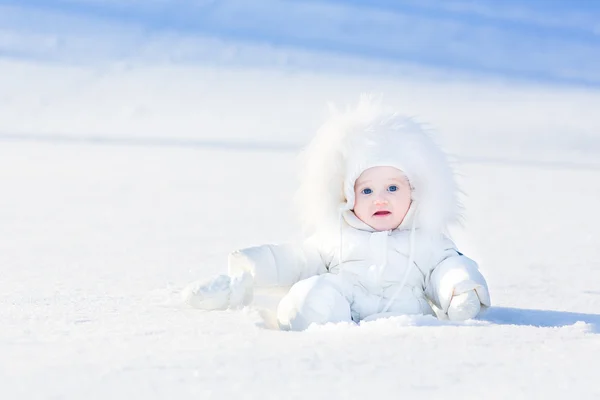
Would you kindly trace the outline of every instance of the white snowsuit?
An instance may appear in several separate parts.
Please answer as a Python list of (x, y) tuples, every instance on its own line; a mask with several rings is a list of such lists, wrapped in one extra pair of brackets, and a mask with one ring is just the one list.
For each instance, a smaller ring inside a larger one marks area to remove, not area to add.
[[(376, 232), (348, 211), (344, 213), (344, 218), (341, 245), (318, 243), (314, 237), (299, 245), (265, 245), (244, 249), (231, 253), (229, 259), (229, 275), (236, 276), (246, 271), (254, 276), (254, 287), (292, 286), (288, 294), (282, 299), (278, 309), (279, 324), (283, 329), (301, 330), (313, 323), (321, 324), (326, 322), (359, 321), (386, 311), (396, 314), (434, 314), (431, 304), (446, 314), (455, 288), (465, 282), (469, 282), (467, 290), (475, 288), (483, 306), (490, 306), (490, 301), (486, 282), (474, 261), (458, 252), (453, 242), (443, 236), (434, 241), (414, 235), (414, 253), (411, 258), (410, 231), (404, 222), (400, 227), (391, 231)], [(405, 278), (408, 273), (404, 287), (400, 289), (400, 285)], [(408, 259), (413, 258), (411, 266)]]
[[(421, 126), (410, 119), (384, 109), (370, 98), (363, 98), (356, 109), (335, 114), (320, 129), (303, 154), (305, 160), (297, 196), (299, 213), (309, 239), (300, 245), (265, 245), (236, 251), (229, 256), (229, 275), (190, 285), (183, 293), (185, 301), (197, 308), (216, 309), (248, 304), (251, 300), (252, 287), (293, 286), (278, 306), (278, 322), (283, 329), (302, 330), (312, 323), (360, 320), (385, 312), (397, 314), (429, 314), (444, 315), (456, 320), (471, 318), (483, 308), (491, 306), (486, 282), (474, 261), (462, 255), (445, 233), (450, 225), (460, 220), (459, 192), (453, 172), (446, 157)], [(378, 166), (392, 166), (404, 174), (411, 187), (411, 201), (409, 210), (399, 227), (390, 231), (377, 232), (354, 215), (354, 184), (364, 170)]]

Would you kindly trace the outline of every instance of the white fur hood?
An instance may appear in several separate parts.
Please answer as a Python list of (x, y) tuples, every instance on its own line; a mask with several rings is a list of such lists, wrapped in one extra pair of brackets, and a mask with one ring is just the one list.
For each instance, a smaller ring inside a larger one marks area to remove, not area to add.
[(356, 107), (342, 112), (334, 111), (331, 116), (318, 131), (301, 156), (300, 183), (296, 198), (302, 223), (308, 234), (330, 234), (339, 229), (341, 213), (354, 207), (354, 182), (363, 171), (374, 166), (393, 166), (403, 171), (411, 184), (413, 201), (411, 208), (415, 228), (434, 235), (447, 233), (448, 226), (460, 221), (461, 208), (458, 198), (459, 192), (453, 172), (445, 154), (434, 142), (422, 126), (410, 118), (386, 109), (371, 97), (363, 97)]

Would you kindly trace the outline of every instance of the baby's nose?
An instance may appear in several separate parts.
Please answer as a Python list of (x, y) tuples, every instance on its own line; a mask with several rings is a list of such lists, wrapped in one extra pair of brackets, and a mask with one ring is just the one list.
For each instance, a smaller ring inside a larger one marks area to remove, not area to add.
[(379, 205), (384, 205), (388, 204), (388, 201), (386, 199), (380, 198), (378, 198), (374, 200), (374, 205), (381, 206)]

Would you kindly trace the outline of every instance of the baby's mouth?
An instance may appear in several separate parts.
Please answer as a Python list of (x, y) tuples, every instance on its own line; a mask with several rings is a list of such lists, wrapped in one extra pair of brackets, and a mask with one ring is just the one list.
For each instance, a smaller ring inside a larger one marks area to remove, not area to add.
[(373, 214), (374, 216), (379, 217), (387, 216), (391, 214), (391, 212), (390, 211), (386, 211), (382, 210), (383, 211), (378, 211)]

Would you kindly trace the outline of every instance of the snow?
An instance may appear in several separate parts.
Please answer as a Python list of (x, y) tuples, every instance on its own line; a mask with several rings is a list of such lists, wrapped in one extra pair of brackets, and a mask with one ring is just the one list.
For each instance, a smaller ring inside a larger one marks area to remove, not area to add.
[[(491, 82), (411, 82), (350, 75), (332, 77), (268, 71), (213, 70), (208, 79), (206, 70), (142, 69), (94, 75), (94, 71), (3, 64), (2, 71), (19, 71), (35, 91), (29, 91), (12, 80), (1, 80), (0, 167), (0, 389), (3, 398), (90, 398), (197, 398), (201, 399), (362, 398), (597, 398), (600, 343), (600, 213), (596, 210), (600, 192), (598, 91), (571, 88), (508, 87)], [(426, 317), (399, 317), (354, 325), (343, 324), (314, 327), (302, 333), (271, 330), (270, 315), (263, 308), (274, 295), (259, 292), (258, 305), (237, 311), (205, 312), (183, 306), (179, 291), (189, 282), (225, 271), (226, 253), (239, 247), (295, 239), (294, 210), (290, 208), (296, 151), (322, 119), (327, 99), (352, 103), (362, 90), (383, 88), (390, 82), (389, 101), (434, 124), (457, 161), (466, 194), (466, 224), (454, 234), (460, 249), (478, 261), (489, 283), (494, 308), (478, 320), (455, 324)], [(211, 96), (199, 94), (197, 73)]]

